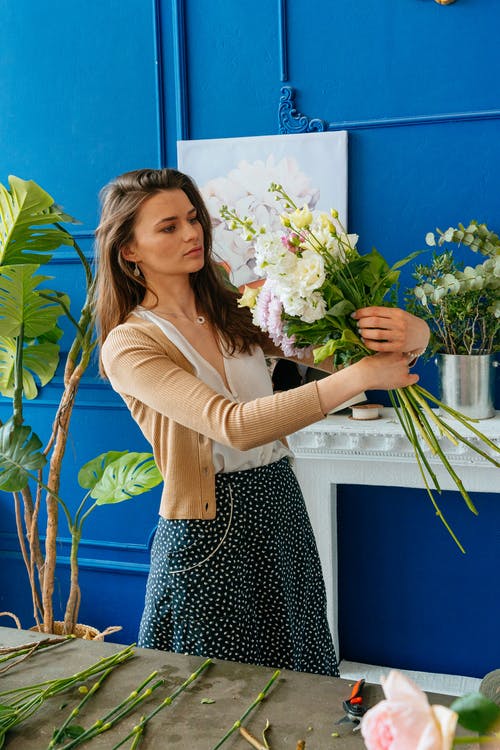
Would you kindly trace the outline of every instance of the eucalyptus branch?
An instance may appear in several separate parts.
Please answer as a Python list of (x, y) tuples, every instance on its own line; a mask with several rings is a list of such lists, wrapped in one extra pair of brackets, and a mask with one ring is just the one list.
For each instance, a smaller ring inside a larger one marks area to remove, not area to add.
[(242, 723), (253, 710), (265, 699), (266, 695), (280, 674), (280, 670), (276, 670), (264, 688), (241, 716), (211, 750), (218, 750), (233, 733), (241, 727)]

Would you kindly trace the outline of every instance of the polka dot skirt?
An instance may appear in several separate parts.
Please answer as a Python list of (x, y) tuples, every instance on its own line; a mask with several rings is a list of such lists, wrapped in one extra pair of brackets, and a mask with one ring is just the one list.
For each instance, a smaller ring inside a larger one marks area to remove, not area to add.
[(306, 672), (338, 676), (336, 657), (326, 617), (326, 599), (321, 569), (314, 537), (300, 489), (287, 457), (275, 463), (243, 471), (216, 475), (217, 518), (213, 520), (168, 520), (160, 518), (151, 553), (151, 566), (138, 642), (140, 646)]

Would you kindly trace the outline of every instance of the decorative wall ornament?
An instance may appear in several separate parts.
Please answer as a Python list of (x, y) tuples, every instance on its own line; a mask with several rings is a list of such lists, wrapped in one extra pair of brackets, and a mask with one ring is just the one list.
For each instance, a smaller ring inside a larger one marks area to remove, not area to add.
[(327, 131), (329, 128), (328, 123), (318, 118), (311, 119), (305, 115), (298, 113), (294, 105), (294, 92), (292, 88), (288, 86), (283, 86), (281, 90), (278, 115), (279, 119), (279, 130), (280, 134), (319, 132)]
[(283, 134), (292, 133), (302, 133), (336, 131), (343, 130), (348, 131), (421, 125), (425, 126), (459, 122), (474, 122), (500, 119), (500, 109), (477, 111), (471, 111), (401, 117), (351, 121), (328, 122), (319, 118), (311, 118), (298, 112), (295, 106), (295, 91), (292, 87), (286, 86), (280, 89), (280, 96), (278, 112), (279, 124), (279, 132)]
[(435, 0), (438, 4), (445, 5), (451, 4), (455, 2), (455, 0)]

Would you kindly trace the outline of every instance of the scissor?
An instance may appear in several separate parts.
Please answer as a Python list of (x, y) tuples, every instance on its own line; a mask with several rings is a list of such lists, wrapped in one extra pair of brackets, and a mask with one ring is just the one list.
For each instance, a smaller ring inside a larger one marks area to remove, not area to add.
[(348, 699), (344, 700), (342, 704), (345, 714), (340, 720), (336, 722), (337, 724), (349, 722), (355, 725), (353, 731), (359, 730), (360, 726), (360, 721), (367, 709), (363, 704), (363, 700), (362, 693), (365, 682), (365, 679), (359, 679), (353, 686), (351, 693)]

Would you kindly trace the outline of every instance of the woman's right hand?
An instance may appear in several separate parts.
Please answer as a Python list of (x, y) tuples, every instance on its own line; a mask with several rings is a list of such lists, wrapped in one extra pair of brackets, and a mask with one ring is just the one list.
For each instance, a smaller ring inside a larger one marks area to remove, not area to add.
[(418, 375), (410, 372), (408, 355), (397, 352), (386, 352), (367, 356), (354, 364), (337, 371), (331, 375), (318, 381), (317, 385), (322, 410), (325, 414), (356, 395), (366, 390), (391, 390), (416, 384), (419, 379)]

